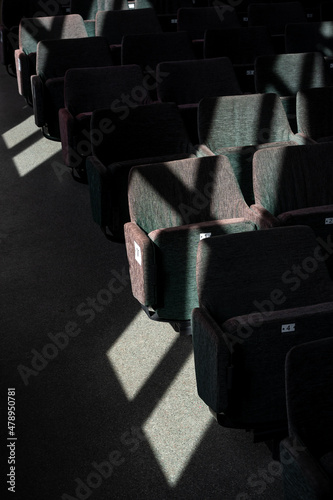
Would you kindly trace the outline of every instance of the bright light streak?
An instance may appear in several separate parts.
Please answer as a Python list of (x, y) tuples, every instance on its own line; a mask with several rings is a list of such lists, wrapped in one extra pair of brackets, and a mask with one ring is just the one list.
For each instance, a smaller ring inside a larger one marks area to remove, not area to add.
[(29, 173), (46, 161), (61, 150), (61, 143), (48, 140), (42, 137), (41, 139), (17, 155), (13, 157), (13, 161), (20, 176), (22, 177)]
[(7, 148), (10, 149), (14, 147), (24, 140), (25, 140), (32, 135), (35, 134), (38, 129), (35, 124), (34, 120), (34, 116), (30, 116), (30, 117), (11, 129), (5, 132), (2, 136)]
[[(159, 323), (158, 334), (146, 334), (146, 326), (148, 320), (145, 314), (141, 312), (136, 319), (136, 331), (133, 331), (133, 324), (129, 325), (111, 348), (107, 351), (107, 356), (112, 367), (129, 401), (134, 399), (168, 351), (180, 335), (173, 331), (169, 324)], [(144, 331), (144, 335), (139, 333)]]
[(143, 427), (144, 432), (154, 452), (156, 458), (169, 485), (175, 487), (185, 469), (200, 443), (204, 434), (213, 422), (213, 418), (205, 404), (200, 401), (199, 397), (192, 397), (197, 394), (194, 367), (193, 353), (186, 362), (166, 393), (145, 423)]

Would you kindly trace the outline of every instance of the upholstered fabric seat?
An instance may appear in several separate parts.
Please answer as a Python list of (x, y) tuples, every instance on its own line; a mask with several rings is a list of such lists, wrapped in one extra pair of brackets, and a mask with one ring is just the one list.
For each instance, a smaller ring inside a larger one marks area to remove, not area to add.
[(296, 95), (299, 90), (327, 86), (331, 85), (332, 83), (324, 57), (320, 52), (308, 52), (304, 53), (279, 54), (263, 56), (258, 56), (255, 62), (255, 88), (257, 93), (264, 93), (273, 92), (280, 96), (293, 130), (297, 131), (296, 116)]
[(258, 149), (279, 145), (298, 144), (305, 142), (303, 138), (293, 133), (290, 126), (282, 104), (278, 96), (272, 93), (257, 94), (204, 98), (199, 102), (198, 117), (199, 142), (206, 151), (206, 154), (223, 154), (228, 156), (247, 203), (252, 204), (254, 199), (252, 183), (252, 159), (254, 152)]
[[(92, 68), (80, 68), (70, 69), (66, 72), (64, 80), (64, 108), (59, 109), (59, 121), (64, 163), (77, 171), (81, 169), (84, 175), (86, 157), (92, 154), (90, 142), (90, 123), (92, 111), (109, 107), (113, 110), (124, 109), (129, 105), (133, 106), (151, 102), (149, 93), (145, 86), (141, 69), (136, 65), (128, 65), (126, 66), (111, 66)], [(93, 140), (98, 140), (98, 131), (96, 130)]]
[[(121, 106), (92, 112), (91, 131), (92, 156), (87, 159), (87, 170), (93, 219), (98, 224), (109, 239), (117, 241), (124, 241), (124, 224), (130, 220), (127, 195), (129, 170), (136, 165), (185, 158), (195, 154), (195, 148), (190, 142), (180, 115), (176, 105), (172, 103), (156, 103), (152, 104), (138, 105), (133, 107)], [(98, 140), (93, 139), (98, 136)]]
[(254, 217), (244, 200), (227, 158), (222, 156), (209, 156), (211, 157), (193, 158), (136, 167), (130, 171), (128, 194), (131, 221), (125, 225), (125, 239), (133, 294), (152, 319), (173, 322), (190, 321), (192, 309), (197, 305), (197, 296), (195, 276), (197, 245), (202, 238), (239, 231), (251, 231), (256, 229)]
[(319, 259), (315, 270), (301, 280), (297, 269), (307, 270), (308, 259), (317, 254), (318, 243), (312, 230), (304, 225), (245, 233), (226, 235), (203, 240), (199, 243), (197, 265), (197, 279), (199, 307), (193, 310), (192, 321), (193, 343), (198, 394), (215, 413), (218, 421), (223, 426), (241, 428), (254, 431), (256, 440), (279, 439), (288, 435), (288, 428), (285, 387), (285, 357), (293, 346), (315, 339), (325, 338), (333, 329), (333, 300), (332, 285), (324, 262)]
[(210, 29), (205, 31), (204, 42), (204, 58), (228, 57), (232, 63), (241, 88), (243, 92), (255, 93), (254, 76), (254, 62), (256, 58), (261, 55), (265, 55), (274, 54), (275, 52), (267, 26), (254, 26), (252, 27), (224, 28), (225, 29)]
[(305, 343), (291, 349), (286, 358), (286, 392), (289, 428), (289, 437), (282, 441), (280, 447), (280, 458), (283, 468), (283, 474), (284, 496), (285, 500), (330, 500), (333, 495), (333, 401), (332, 397), (333, 387), (333, 367), (332, 363), (333, 349), (332, 329), (327, 329), (327, 338)]
[(198, 140), (197, 111), (199, 102), (203, 97), (242, 94), (241, 90), (231, 63), (227, 57), (203, 60), (202, 58), (198, 60), (163, 62), (158, 64), (156, 76), (157, 82), (157, 96), (160, 102), (174, 102), (178, 105), (192, 142), (196, 144)]
[(110, 66), (113, 64), (112, 55), (107, 40), (102, 37), (87, 37), (87, 38), (48, 40), (40, 41), (37, 46), (37, 74), (31, 77), (34, 112), (36, 125), (43, 128), (45, 135), (55, 139), (60, 140), (60, 134), (58, 114), (59, 110), (64, 107), (64, 77), (67, 70), (71, 68), (81, 68)]
[(23, 18), (20, 23), (19, 30), (19, 48), (15, 52), (15, 57), (17, 80), (19, 93), (31, 103), (31, 85), (30, 80), (31, 76), (36, 74), (36, 55), (38, 42), (42, 40), (53, 39), (81, 38), (88, 37), (82, 16), (75, 14), (70, 15), (29, 18)]
[[(284, 226), (291, 226), (299, 224), (309, 225), (323, 244), (329, 246), (333, 233), (332, 229), (333, 217), (333, 198), (331, 186), (333, 181), (333, 142), (294, 147), (280, 147), (257, 151), (253, 158), (253, 185), (255, 200), (255, 205), (251, 206), (261, 218), (261, 227)], [(331, 250), (325, 256), (325, 261), (333, 277)]]

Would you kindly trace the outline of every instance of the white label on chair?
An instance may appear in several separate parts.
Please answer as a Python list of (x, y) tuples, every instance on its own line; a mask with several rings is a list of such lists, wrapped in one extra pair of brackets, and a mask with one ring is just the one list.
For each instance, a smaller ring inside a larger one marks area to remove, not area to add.
[(329, 217), (331, 218), (327, 218), (325, 219), (325, 223), (326, 225), (330, 224), (333, 224), (333, 217)]
[(200, 233), (200, 240), (211, 237), (211, 233)]
[(247, 70), (246, 73), (246, 75), (251, 76), (255, 75), (254, 74), (254, 70)]
[(288, 324), (282, 325), (281, 330), (282, 333), (291, 332), (295, 332), (295, 323), (291, 323), (293, 324)]
[(171, 24), (177, 24), (178, 21), (177, 18), (173, 18), (172, 20), (171, 18)]
[(141, 267), (142, 263), (142, 259), (140, 246), (134, 241), (135, 253), (135, 259), (139, 264)]

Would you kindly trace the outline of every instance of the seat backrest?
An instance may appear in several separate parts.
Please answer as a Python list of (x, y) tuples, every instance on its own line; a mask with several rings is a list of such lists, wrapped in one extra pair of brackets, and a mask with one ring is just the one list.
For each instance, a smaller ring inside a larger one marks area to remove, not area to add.
[(204, 96), (229, 95), (233, 95), (242, 94), (239, 84), (232, 65), (230, 61), (227, 57), (212, 59), (204, 59), (184, 61), (162, 62), (157, 65), (157, 94), (160, 101), (165, 102), (173, 102), (180, 104), (198, 103)]
[(333, 193), (331, 187), (333, 180), (333, 143), (323, 143), (303, 146), (289, 146), (269, 148), (257, 151), (253, 158), (253, 187), (255, 199), (255, 203), (262, 206), (275, 216), (291, 210), (329, 205), (333, 204)]
[(166, 32), (164, 33), (128, 35), (124, 36), (122, 46), (122, 64), (139, 64), (144, 71), (148, 67), (155, 71), (157, 64), (163, 61), (176, 61), (196, 59), (191, 42), (186, 32)]
[(323, 87), (319, 88), (314, 88), (298, 91), (296, 98), (296, 111), (298, 132), (302, 133), (307, 136), (315, 140), (322, 138), (329, 138), (333, 141), (333, 116), (332, 112), (333, 100), (333, 87)]
[(213, 29), (206, 30), (204, 40), (204, 57), (208, 58), (225, 56), (230, 58), (233, 64), (253, 64), (257, 56), (263, 55), (274, 54), (274, 50), (268, 30), (266, 26), (255, 26), (251, 27), (245, 27), (217, 29)]
[(316, 22), (293, 24), (287, 24), (285, 34), (285, 45), (287, 53), (308, 52), (316, 51), (326, 56), (333, 57), (333, 21), (327, 21), (325, 22)]
[(296, 2), (257, 3), (251, 3), (248, 8), (248, 20), (249, 26), (268, 26), (271, 35), (284, 35), (286, 24), (291, 23), (306, 22), (307, 20), (305, 11), (301, 3), (296, 1)]
[(226, 3), (224, 4), (218, 5), (211, 7), (179, 8), (177, 15), (177, 27), (178, 31), (186, 31), (192, 39), (203, 39), (204, 37), (205, 30), (210, 29), (219, 29), (229, 27), (239, 27), (240, 25), (237, 14), (234, 8)]
[[(306, 343), (296, 346), (286, 355), (286, 394), (289, 428), (291, 437), (297, 436), (318, 459), (328, 452), (333, 451), (333, 372), (333, 337)], [(331, 336), (331, 332), (327, 332), (327, 337)]]
[(112, 109), (97, 110), (93, 112), (91, 123), (91, 130), (103, 130), (103, 139), (92, 146), (93, 155), (98, 157), (105, 166), (115, 162), (144, 158), (165, 156), (180, 153), (192, 152), (193, 147), (189, 141), (184, 125), (176, 105), (172, 103), (156, 103), (133, 107), (116, 102)]
[(37, 74), (45, 81), (51, 78), (64, 77), (66, 71), (71, 68), (109, 66), (113, 64), (112, 56), (109, 45), (106, 39), (102, 37), (87, 37), (87, 38), (52, 40), (40, 41), (37, 46), (37, 60), (36, 62)]
[(166, 14), (176, 14), (179, 8), (184, 7), (192, 7), (193, 5), (192, 0), (135, 0), (135, 9), (149, 8), (153, 8), (157, 14), (161, 15)]
[(98, 0), (98, 11), (106, 11), (111, 10), (109, 11), (118, 10), (128, 10), (129, 8), (127, 0)]
[(198, 118), (199, 142), (205, 144), (213, 151), (218, 153), (219, 148), (239, 146), (246, 146), (290, 140), (292, 134), (284, 108), (277, 94), (269, 94), (258, 94), (204, 98), (199, 102)]
[(315, 248), (319, 246), (313, 232), (308, 226), (293, 226), (256, 231), (254, 236), (244, 233), (204, 239), (199, 243), (197, 263), (197, 284), (200, 307), (205, 307), (220, 327), (228, 320), (253, 313), (266, 314), (292, 308), (307, 306), (332, 301), (333, 297), (331, 283), (325, 263), (319, 260), (316, 271), (308, 275), (307, 279), (302, 280), (293, 273), (293, 269), (303, 265), (304, 260), (314, 255)]
[(182, 226), (190, 224), (225, 219), (241, 218), (248, 209), (227, 158), (223, 156), (208, 156), (210, 157), (194, 158), (137, 167), (132, 169), (129, 178), (129, 204), (131, 220), (139, 225), (147, 234), (156, 229)]
[(126, 66), (111, 66), (92, 68), (80, 68), (70, 69), (66, 72), (64, 86), (65, 107), (75, 116), (80, 113), (93, 111), (99, 109), (116, 106), (122, 103), (125, 107), (128, 103), (121, 100), (124, 95), (129, 96), (135, 105), (144, 103), (149, 100), (148, 92), (145, 88), (143, 82), (143, 75), (140, 67), (136, 65), (130, 65)]
[(94, 20), (97, 12), (98, 10), (98, 0), (70, 0), (70, 9), (72, 14), (80, 14), (84, 20)]
[(262, 56), (257, 57), (255, 64), (255, 84), (256, 92), (274, 92), (281, 96), (287, 96), (296, 95), (297, 91), (308, 88), (328, 86), (332, 84), (323, 55), (318, 52), (308, 52), (304, 53), (282, 54)]
[(86, 30), (83, 19), (79, 14), (70, 14), (72, 15), (28, 18), (22, 18), (19, 29), (19, 46), (27, 55), (37, 51), (37, 43), (42, 40), (53, 39), (84, 38), (88, 36)]
[(103, 36), (107, 38), (110, 44), (121, 44), (123, 36), (131, 34), (154, 33), (160, 33), (162, 30), (157, 17), (156, 13), (152, 8), (135, 10), (131, 9), (127, 10), (99, 11), (96, 16), (96, 25), (95, 27), (97, 36)]

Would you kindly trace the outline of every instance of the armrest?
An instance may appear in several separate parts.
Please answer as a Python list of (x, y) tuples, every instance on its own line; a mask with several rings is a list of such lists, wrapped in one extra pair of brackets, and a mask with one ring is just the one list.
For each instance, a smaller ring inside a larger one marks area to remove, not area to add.
[(96, 156), (89, 156), (86, 161), (86, 168), (88, 180), (90, 196), (90, 201), (93, 219), (102, 229), (104, 232), (108, 224), (108, 198), (106, 181), (107, 175), (107, 169)]
[(308, 145), (315, 144), (318, 142), (316, 141), (305, 134), (301, 132), (299, 132), (292, 135), (291, 140), (294, 140), (297, 144), (302, 145)]
[(197, 388), (199, 397), (215, 412), (219, 413), (223, 412), (228, 406), (228, 371), (227, 369), (231, 362), (231, 352), (228, 346), (228, 341), (227, 337), (208, 312), (204, 307), (194, 308), (192, 314), (192, 334)]
[(43, 84), (39, 76), (35, 75), (31, 75), (31, 85), (33, 105), (34, 115), (35, 119), (35, 123), (38, 127), (42, 127), (45, 125), (44, 106), (44, 97)]
[(314, 498), (324, 500), (328, 500), (332, 498), (332, 488), (329, 479), (317, 460), (311, 454), (307, 448), (296, 438), (291, 439), (290, 437), (284, 439), (280, 444), (280, 460), (283, 467), (283, 480), (285, 500), (305, 499)]
[(75, 120), (72, 114), (68, 110), (67, 108), (61, 108), (59, 111), (59, 120), (60, 134), (62, 149), (63, 160), (66, 166), (75, 167), (76, 163), (81, 159), (80, 155), (75, 151), (74, 145), (72, 139), (75, 133)]
[(281, 223), (278, 218), (274, 216), (267, 210), (262, 206), (258, 204), (254, 204), (250, 206), (250, 209), (254, 214), (256, 218), (256, 223), (260, 229), (265, 229), (273, 227), (277, 227), (281, 225)]
[(328, 229), (330, 229), (333, 217), (333, 205), (325, 205), (321, 206), (311, 207), (288, 211), (281, 214), (276, 218), (280, 221), (280, 225), (309, 225), (314, 228), (323, 227), (327, 226)]
[(127, 222), (124, 227), (125, 241), (126, 249), (129, 265), (129, 269), (133, 296), (143, 305), (153, 307), (157, 304), (156, 281), (156, 269), (154, 251), (154, 246), (152, 242), (143, 230), (135, 222)]
[(211, 156), (215, 156), (214, 152), (210, 149), (204, 144), (200, 144), (196, 146), (195, 147), (195, 156), (198, 157)]
[(28, 56), (20, 49), (16, 49), (14, 54), (15, 56), (15, 61), (17, 80), (18, 90), (19, 94), (27, 98), (30, 96), (31, 89), (30, 84), (29, 60)]

